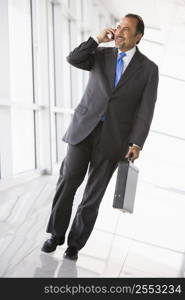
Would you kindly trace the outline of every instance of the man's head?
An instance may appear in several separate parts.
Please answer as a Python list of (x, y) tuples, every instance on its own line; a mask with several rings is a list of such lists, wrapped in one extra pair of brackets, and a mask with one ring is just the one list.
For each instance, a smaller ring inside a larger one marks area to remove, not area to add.
[(141, 17), (137, 15), (133, 14), (127, 14), (126, 16), (121, 19), (119, 24), (117, 25), (114, 38), (115, 38), (115, 46), (122, 51), (126, 51), (132, 48), (137, 44), (139, 43), (141, 39), (144, 34), (144, 23)]

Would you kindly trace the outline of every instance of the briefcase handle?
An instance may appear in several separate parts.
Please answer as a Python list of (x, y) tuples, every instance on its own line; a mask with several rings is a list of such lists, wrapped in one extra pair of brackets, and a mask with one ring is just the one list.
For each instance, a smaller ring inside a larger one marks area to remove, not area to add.
[(134, 161), (132, 162), (131, 159), (128, 158), (127, 160), (130, 162), (131, 162), (134, 164)]
[(132, 164), (130, 165), (134, 170), (135, 168), (135, 171), (139, 172), (139, 171), (138, 167), (134, 164), (134, 160), (132, 163), (131, 159), (128, 159), (126, 160)]

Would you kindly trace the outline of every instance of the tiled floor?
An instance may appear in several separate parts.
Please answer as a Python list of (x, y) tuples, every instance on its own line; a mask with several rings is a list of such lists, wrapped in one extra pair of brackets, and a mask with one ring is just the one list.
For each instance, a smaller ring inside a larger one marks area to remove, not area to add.
[[(112, 201), (116, 177), (115, 173), (108, 187), (100, 207), (99, 215), (94, 229), (86, 245), (79, 253), (79, 258), (76, 263), (62, 258), (66, 244), (57, 248), (53, 254), (45, 254), (40, 251), (41, 245), (49, 235), (45, 233), (45, 229), (49, 215), (57, 176), (45, 176), (22, 185), (0, 192), (0, 277), (185, 277), (185, 242), (183, 229), (185, 224), (184, 212), (185, 208), (184, 193), (178, 188), (172, 188), (159, 184), (156, 179), (146, 180), (144, 176), (139, 177), (134, 214), (125, 214), (112, 208)], [(82, 185), (77, 192), (73, 212), (73, 216), (82, 194), (84, 186)], [(142, 169), (142, 163), (139, 168)]]

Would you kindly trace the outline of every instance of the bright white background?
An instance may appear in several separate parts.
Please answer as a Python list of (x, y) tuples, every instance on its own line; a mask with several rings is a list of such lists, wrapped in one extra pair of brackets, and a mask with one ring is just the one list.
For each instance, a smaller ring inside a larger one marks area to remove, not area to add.
[[(149, 135), (139, 159), (134, 163), (140, 168), (139, 181), (136, 198), (135, 214), (121, 219), (116, 233), (127, 235), (137, 240), (167, 249), (181, 257), (183, 263), (185, 244), (183, 237), (185, 202), (184, 198), (185, 192), (184, 174), (185, 166), (184, 156), (185, 150), (185, 124), (184, 120), (185, 104), (184, 100), (185, 90), (185, 0), (179, 0), (85, 0), (60, 0), (56, 1), (16, 0), (0, 0), (0, 7), (0, 118), (0, 189), (4, 189), (28, 178), (32, 179), (43, 174), (51, 174), (58, 169), (66, 151), (66, 145), (60, 140), (70, 121), (73, 110), (82, 96), (88, 77), (88, 72), (84, 72), (71, 67), (67, 63), (65, 59), (69, 51), (92, 34), (96, 34), (103, 28), (107, 26), (115, 26), (116, 22), (124, 15), (130, 12), (140, 14), (145, 22), (145, 34), (138, 49), (159, 65), (160, 77), (158, 95), (154, 117)], [(111, 225), (112, 212), (103, 215), (106, 201), (113, 193), (115, 181), (115, 176), (109, 185), (110, 193), (106, 194), (98, 220), (97, 227), (106, 230)]]

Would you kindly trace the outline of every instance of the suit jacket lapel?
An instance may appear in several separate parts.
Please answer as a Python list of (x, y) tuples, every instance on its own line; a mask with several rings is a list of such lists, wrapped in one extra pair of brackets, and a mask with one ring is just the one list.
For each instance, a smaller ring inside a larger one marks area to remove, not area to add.
[(107, 52), (105, 52), (105, 65), (104, 63), (105, 71), (105, 76), (107, 77), (108, 81), (108, 85), (111, 89), (111, 91), (115, 90), (119, 87), (125, 84), (127, 80), (129, 80), (141, 66), (144, 59), (144, 57), (140, 52), (136, 46), (136, 51), (127, 68), (121, 77), (119, 82), (115, 88), (114, 85), (115, 77), (116, 65), (117, 61), (118, 49), (115, 47), (110, 49), (107, 49)]
[(113, 49), (108, 49), (105, 56), (105, 65), (104, 63), (105, 70), (105, 74), (108, 80), (108, 85), (111, 89), (111, 92), (114, 88), (115, 73), (117, 60), (118, 50), (117, 48), (111, 48)]
[(136, 46), (136, 51), (133, 57), (130, 62), (125, 71), (121, 77), (120, 80), (115, 88), (116, 89), (121, 86), (124, 85), (125, 85), (126, 81), (130, 79), (136, 72), (141, 66), (144, 59), (144, 57), (140, 52)]

